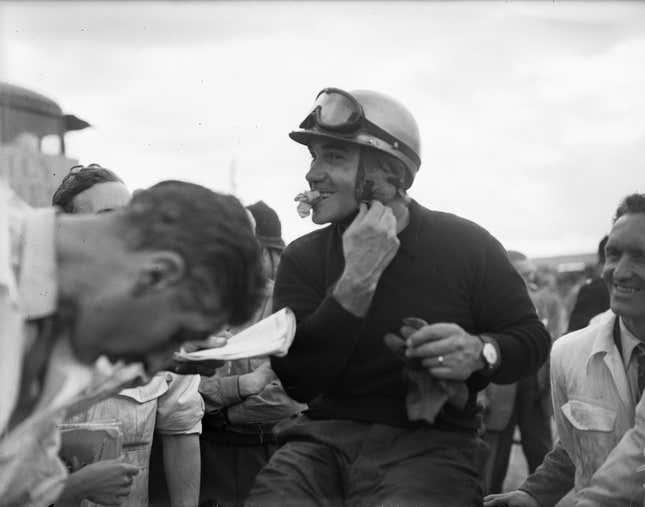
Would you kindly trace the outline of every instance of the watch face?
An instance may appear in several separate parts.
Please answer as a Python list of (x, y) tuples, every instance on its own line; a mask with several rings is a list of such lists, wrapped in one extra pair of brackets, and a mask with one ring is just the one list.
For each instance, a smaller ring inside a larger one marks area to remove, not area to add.
[(497, 361), (498, 357), (497, 350), (493, 344), (489, 343), (485, 343), (483, 347), (482, 352), (484, 358), (488, 364), (490, 366), (494, 365)]

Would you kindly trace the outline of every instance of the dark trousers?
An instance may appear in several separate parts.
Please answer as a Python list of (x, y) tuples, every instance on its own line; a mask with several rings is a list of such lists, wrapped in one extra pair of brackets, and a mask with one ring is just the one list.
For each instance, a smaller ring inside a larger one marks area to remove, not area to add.
[(533, 473), (542, 462), (545, 456), (551, 449), (553, 444), (552, 439), (549, 403), (544, 398), (544, 393), (539, 393), (536, 375), (519, 380), (513, 412), (506, 427), (500, 431), (490, 431), (485, 434), (484, 438), (491, 451), (487, 462), (486, 473), (489, 494), (502, 493), (503, 484), (507, 473), (515, 428), (519, 426), (522, 448), (527, 461), (529, 474)]
[(206, 431), (200, 439), (201, 459), (201, 471), (200, 506), (241, 507), (248, 495), (257, 474), (266, 463), (277, 448), (275, 443), (251, 444), (247, 445), (210, 440)]
[(480, 473), (484, 459), (485, 445), (474, 433), (458, 431), (443, 431), (427, 427), (419, 428), (398, 428), (385, 425), (336, 420), (315, 421), (302, 416), (280, 424), (276, 430), (279, 441), (284, 443), (258, 475), (246, 505), (252, 507), (295, 506), (348, 506), (393, 506), (460, 507), (481, 506), (483, 494)]

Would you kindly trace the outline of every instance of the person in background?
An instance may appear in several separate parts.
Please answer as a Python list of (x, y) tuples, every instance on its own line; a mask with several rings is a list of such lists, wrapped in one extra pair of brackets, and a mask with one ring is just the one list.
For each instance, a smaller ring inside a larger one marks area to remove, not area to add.
[[(278, 421), (290, 418), (306, 409), (306, 405), (295, 402), (284, 391), (280, 382), (272, 370), (268, 358), (231, 360), (214, 376), (202, 378), (200, 389), (206, 403), (207, 412), (203, 422), (204, 429), (201, 439), (202, 463), (202, 490), (200, 494), (202, 505), (228, 507), (242, 506), (257, 474), (278, 447), (272, 429)], [(264, 270), (267, 279), (265, 297), (261, 306), (252, 320), (244, 326), (231, 330), (232, 335), (271, 314), (273, 285), (282, 252), (285, 246), (281, 233), (281, 224), (277, 213), (264, 202), (260, 201), (247, 207), (255, 224), (256, 236), (261, 246)]]
[[(634, 194), (626, 199), (616, 215), (628, 215), (631, 222), (631, 228), (624, 227), (623, 234), (604, 239), (602, 261), (605, 272), (603, 276), (612, 307), (622, 307), (641, 344), (645, 342), (645, 316), (642, 310), (645, 305), (645, 225), (645, 194)], [(645, 397), (641, 395), (635, 410), (635, 420), (633, 428), (629, 429), (593, 476), (589, 485), (575, 496), (576, 507), (628, 507), (634, 505), (645, 506), (645, 476), (643, 468), (645, 464)], [(632, 294), (621, 294), (621, 286), (636, 289)], [(642, 367), (639, 359), (639, 387), (642, 387)]]
[[(283, 253), (274, 289), (274, 309), (292, 308), (298, 328), (288, 356), (270, 360), (288, 395), (309, 405), (305, 414), (281, 423), (276, 430), (281, 445), (258, 475), (247, 502), (247, 506), (374, 505), (481, 506), (481, 469), (485, 444), (476, 435), (479, 424), (475, 394), (491, 381), (512, 382), (537, 370), (547, 356), (549, 337), (534, 310), (520, 276), (514, 271), (498, 241), (478, 225), (456, 216), (424, 208), (407, 195), (421, 163), (419, 129), (411, 113), (395, 99), (375, 91), (328, 88), (321, 91), (298, 129), (289, 136), (307, 147), (312, 159), (304, 177), (311, 190), (302, 195), (311, 205), (315, 224), (330, 224), (292, 242)], [(446, 398), (424, 396), (426, 386), (432, 392), (446, 393)]]
[(131, 194), (120, 177), (110, 170), (94, 163), (87, 166), (79, 165), (73, 166), (65, 176), (52, 196), (52, 205), (61, 209), (64, 213), (73, 214), (99, 214), (113, 211), (123, 208), (130, 202)]
[(645, 498), (645, 491), (642, 487), (643, 479), (636, 468), (644, 463), (643, 448), (645, 444), (645, 404), (642, 400), (645, 381), (645, 194), (634, 194), (625, 198), (618, 207), (605, 249), (606, 257), (602, 275), (610, 294), (610, 310), (594, 318), (588, 326), (559, 338), (553, 345), (550, 364), (554, 415), (559, 439), (538, 468), (516, 491), (487, 497), (484, 506), (533, 507), (553, 507), (573, 488), (576, 492), (575, 506), (604, 507), (641, 505)]
[(142, 363), (153, 373), (183, 342), (203, 340), (226, 325), (245, 323), (254, 312), (263, 287), (259, 251), (243, 207), (234, 197), (220, 195), (196, 184), (167, 180), (137, 194), (127, 206), (111, 213), (74, 215), (56, 214), (54, 209), (31, 209), (0, 183), (0, 395), (0, 498), (7, 505), (38, 506), (53, 504), (62, 492), (68, 472), (57, 456), (60, 443), (57, 426), (74, 406), (83, 406), (82, 390), (92, 382), (94, 370), (89, 367), (100, 357)]
[[(570, 318), (568, 326), (568, 332), (570, 332), (586, 327), (593, 317), (606, 311), (610, 307), (609, 297), (609, 293), (606, 285), (600, 276), (596, 276), (587, 281), (579, 290)], [(603, 237), (598, 246), (597, 259), (598, 257), (597, 272), (601, 274), (605, 261), (605, 246), (609, 236)]]
[[(520, 430), (522, 448), (531, 474), (542, 462), (545, 455), (552, 449), (551, 420), (551, 404), (548, 381), (548, 368), (546, 364), (536, 374), (525, 377), (515, 384), (505, 385), (490, 384), (482, 393), (483, 404), (486, 408), (484, 419), (485, 434), (484, 439), (492, 449), (486, 464), (486, 480), (488, 493), (501, 493), (506, 476), (516, 427)], [(540, 318), (554, 340), (559, 337), (561, 330), (561, 313), (548, 300), (549, 292), (540, 291), (536, 283), (537, 266), (522, 253), (515, 251), (507, 251), (508, 256), (513, 266), (522, 277)]]
[[(144, 507), (148, 505), (148, 482), (151, 445), (154, 431), (159, 432), (163, 437), (164, 460), (172, 507), (195, 507), (198, 502), (200, 461), (199, 456), (199, 436), (203, 411), (203, 402), (198, 391), (199, 375), (179, 375), (169, 372), (159, 372), (146, 385), (123, 390), (114, 397), (95, 404), (87, 411), (68, 418), (67, 423), (84, 423), (113, 420), (119, 421), (123, 432), (124, 459), (101, 461), (87, 465), (69, 476), (64, 491), (55, 505), (77, 504), (82, 500), (83, 507), (117, 502), (126, 507)], [(111, 212), (126, 206), (130, 199), (130, 193), (121, 179), (111, 171), (95, 163), (87, 167), (75, 166), (65, 178), (53, 196), (52, 203), (67, 213), (86, 214)]]

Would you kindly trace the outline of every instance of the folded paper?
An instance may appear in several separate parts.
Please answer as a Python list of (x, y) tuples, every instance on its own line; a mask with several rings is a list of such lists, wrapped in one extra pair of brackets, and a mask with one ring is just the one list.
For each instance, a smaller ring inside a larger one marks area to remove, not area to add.
[(275, 356), (282, 357), (286, 355), (295, 337), (296, 321), (294, 314), (290, 309), (285, 308), (251, 326), (230, 338), (225, 346), (217, 348), (205, 349), (189, 353), (185, 352), (175, 353), (174, 358), (178, 361), (233, 360), (266, 356)]

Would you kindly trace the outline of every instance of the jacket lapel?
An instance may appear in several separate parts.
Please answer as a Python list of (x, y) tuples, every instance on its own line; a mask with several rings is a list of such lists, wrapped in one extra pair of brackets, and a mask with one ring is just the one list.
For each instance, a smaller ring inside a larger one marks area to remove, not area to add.
[(605, 366), (609, 371), (615, 387), (624, 406), (627, 407), (632, 407), (631, 394), (627, 377), (622, 357), (614, 341), (613, 335), (613, 331), (616, 315), (611, 312), (607, 312), (607, 316), (597, 328), (593, 346), (588, 361), (588, 368), (591, 361), (599, 360), (602, 355), (602, 360)]

